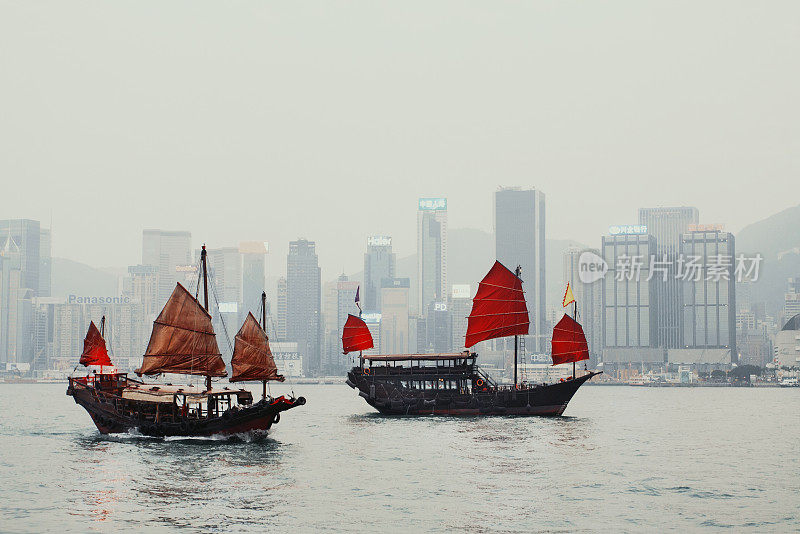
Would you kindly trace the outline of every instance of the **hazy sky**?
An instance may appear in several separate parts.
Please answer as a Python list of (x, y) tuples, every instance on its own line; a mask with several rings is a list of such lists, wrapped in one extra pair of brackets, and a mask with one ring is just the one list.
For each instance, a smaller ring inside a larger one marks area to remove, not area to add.
[(548, 238), (572, 238), (596, 246), (609, 224), (636, 222), (638, 206), (695, 205), (703, 222), (724, 222), (731, 230), (800, 202), (800, 2), (651, 2), (421, 1), (95, 2), (0, 1), (0, 216), (54, 220), (54, 254), (99, 266), (122, 266), (140, 262), (142, 228), (189, 229), (196, 241), (219, 247), (254, 238), (273, 244), (272, 265), (284, 270), (288, 240), (301, 236), (316, 240), (326, 279), (361, 268), (367, 234), (391, 234), (400, 256), (416, 249), (416, 199), (421, 196), (448, 196), (450, 227), (492, 228), (492, 194), (499, 185), (535, 186), (547, 194)]

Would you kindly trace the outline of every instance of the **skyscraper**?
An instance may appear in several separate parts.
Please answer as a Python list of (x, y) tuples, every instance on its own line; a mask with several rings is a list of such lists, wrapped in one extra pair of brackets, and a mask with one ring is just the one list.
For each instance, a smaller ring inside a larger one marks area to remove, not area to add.
[[(734, 265), (735, 259), (735, 242), (732, 233), (717, 231), (694, 231), (682, 234), (680, 244), (683, 272), (678, 273), (683, 292), (682, 297), (682, 348), (719, 348), (730, 349), (732, 363), (736, 363), (736, 318)], [(695, 274), (687, 271), (686, 262), (696, 258), (696, 265), (702, 265), (703, 271)]]
[(0, 363), (23, 364), (31, 364), (34, 359), (35, 332), (33, 300), (38, 294), (40, 282), (41, 254), (41, 229), (38, 221), (25, 219), (0, 220), (0, 300)]
[(321, 274), (314, 242), (303, 239), (289, 242), (289, 253), (287, 257), (287, 334), (288, 340), (297, 342), (303, 358), (303, 368), (308, 375), (315, 376), (321, 371)]
[(417, 304), (420, 315), (425, 315), (431, 303), (437, 301), (445, 301), (447, 297), (447, 198), (420, 198), (418, 204), (418, 213), (417, 220), (418, 226), (417, 241), (418, 277)]
[(191, 233), (187, 231), (164, 231), (157, 229), (145, 229), (143, 233), (142, 252), (142, 265), (152, 265), (157, 267), (159, 276), (158, 303), (163, 306), (173, 291), (177, 282), (187, 285), (187, 272), (193, 271), (190, 275), (194, 275), (191, 249)]
[(682, 294), (681, 282), (676, 275), (681, 236), (688, 231), (690, 225), (698, 223), (699, 217), (698, 209), (693, 207), (659, 207), (657, 208), (640, 208), (639, 213), (639, 224), (646, 226), (647, 233), (655, 238), (655, 259), (668, 265), (666, 277), (658, 277), (654, 284), (658, 306), (656, 333), (656, 346), (664, 348), (677, 348), (682, 346), (681, 326), (682, 318), (681, 302)]
[(278, 341), (287, 341), (288, 299), (287, 279), (284, 277), (280, 277), (277, 282), (277, 292), (276, 296), (277, 300), (276, 313), (277, 318), (276, 335)]
[[(649, 259), (655, 249), (655, 239), (649, 234), (616, 234), (602, 237), (602, 256), (609, 268), (602, 282), (603, 286), (603, 344), (605, 348), (639, 349), (657, 346), (656, 326), (655, 278), (649, 277)], [(659, 360), (663, 363), (663, 352)], [(638, 358), (637, 354), (630, 354), (634, 358)]]
[(525, 295), (530, 318), (530, 335), (534, 346), (527, 348), (537, 352), (546, 352), (547, 324), (546, 309), (545, 246), (545, 194), (535, 189), (514, 188), (502, 188), (495, 192), (494, 219), (496, 258), (512, 271), (519, 265), (522, 269), (521, 277), (524, 282)]
[(261, 305), (261, 295), (266, 289), (266, 264), (269, 247), (267, 242), (260, 241), (239, 242), (239, 250), (242, 260), (242, 266), (241, 270), (242, 276), (242, 321), (250, 310), (257, 316)]
[(49, 297), (51, 294), (52, 280), (52, 256), (51, 229), (40, 228), (40, 238), (39, 285), (37, 293), (37, 297)]
[(392, 238), (388, 236), (369, 236), (367, 242), (367, 251), (364, 257), (364, 279), (363, 302), (362, 306), (364, 310), (373, 311), (381, 311), (381, 281), (385, 278), (393, 279), (395, 275), (395, 255), (392, 251)]
[(41, 241), (42, 234), (39, 221), (26, 219), (12, 219), (10, 220), (0, 220), (0, 244), (5, 244), (9, 235), (19, 251), (19, 268), (22, 274), (19, 286), (32, 290), (38, 296), (40, 280), (41, 254)]

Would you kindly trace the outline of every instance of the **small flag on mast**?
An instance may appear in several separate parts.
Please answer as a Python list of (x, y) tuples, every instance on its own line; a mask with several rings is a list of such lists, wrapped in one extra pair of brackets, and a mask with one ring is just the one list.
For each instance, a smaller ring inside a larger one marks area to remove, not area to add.
[(562, 303), (562, 307), (566, 307), (571, 303), (575, 302), (575, 299), (569, 282), (568, 281)]
[(359, 310), (359, 312), (361, 312), (360, 299), (360, 286), (357, 286), (357, 290), (355, 295), (355, 299), (354, 301)]

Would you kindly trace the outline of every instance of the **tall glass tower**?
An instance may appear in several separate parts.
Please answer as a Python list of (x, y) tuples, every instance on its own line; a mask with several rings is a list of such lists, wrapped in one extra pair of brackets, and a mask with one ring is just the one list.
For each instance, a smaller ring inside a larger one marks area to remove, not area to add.
[(420, 315), (425, 315), (431, 303), (446, 301), (447, 295), (447, 198), (420, 198), (418, 204), (418, 233), (417, 246), (418, 268), (418, 292), (417, 307)]
[(502, 188), (494, 193), (494, 221), (496, 258), (512, 271), (519, 265), (522, 269), (521, 276), (530, 318), (530, 327), (529, 334), (533, 339), (533, 347), (527, 347), (536, 352), (547, 352), (547, 336), (545, 258), (545, 195), (539, 189)]

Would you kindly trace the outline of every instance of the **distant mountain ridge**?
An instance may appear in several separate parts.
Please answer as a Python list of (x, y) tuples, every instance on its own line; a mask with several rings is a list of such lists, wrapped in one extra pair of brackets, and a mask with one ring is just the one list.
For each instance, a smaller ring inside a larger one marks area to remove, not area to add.
[[(768, 313), (779, 318), (782, 314), (785, 294), (787, 290), (787, 280), (791, 277), (800, 277), (800, 204), (782, 211), (745, 227), (736, 236), (736, 253), (748, 256), (761, 253), (763, 260), (759, 273), (759, 279), (753, 286), (752, 301), (765, 303)], [(783, 317), (784, 322), (790, 318)]]
[(65, 299), (71, 294), (83, 296), (114, 296), (118, 294), (118, 284), (119, 276), (103, 269), (95, 268), (79, 262), (63, 258), (52, 257), (51, 292), (52, 297)]

